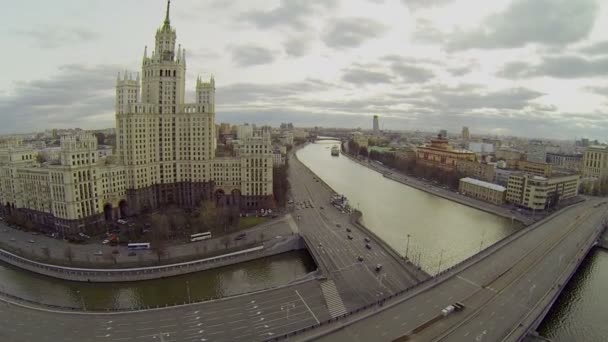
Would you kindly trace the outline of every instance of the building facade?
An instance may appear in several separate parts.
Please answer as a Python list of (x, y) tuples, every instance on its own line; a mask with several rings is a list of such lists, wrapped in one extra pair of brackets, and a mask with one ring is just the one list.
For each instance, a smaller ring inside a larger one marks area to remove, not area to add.
[(459, 160), (457, 164), (457, 170), (465, 176), (481, 180), (487, 182), (492, 182), (495, 180), (495, 176), (496, 164), (488, 163), (481, 163), (477, 161), (473, 160), (468, 160)]
[(460, 150), (454, 149), (449, 145), (448, 140), (444, 138), (441, 135), (437, 138), (431, 140), (431, 144), (423, 146), (417, 147), (417, 162), (428, 167), (433, 167), (448, 171), (453, 171), (457, 170), (458, 161), (475, 161), (476, 157), (474, 153), (466, 150)]
[(373, 118), (373, 133), (375, 134), (379, 134), (380, 130), (379, 123), (379, 119), (378, 115), (374, 115)]
[(470, 134), (469, 129), (467, 126), (463, 126), (462, 129), (462, 139), (466, 141), (469, 141), (471, 138)]
[(240, 140), (234, 156), (227, 158), (216, 158), (215, 81), (212, 76), (208, 82), (197, 78), (194, 103), (185, 103), (186, 50), (176, 44), (176, 32), (170, 24), (168, 2), (165, 20), (156, 33), (155, 47), (149, 57), (145, 47), (141, 74), (134, 76), (125, 72), (123, 77), (119, 74), (116, 85), (116, 154), (111, 157), (100, 158), (96, 139), (93, 135), (85, 133), (62, 137), (58, 163), (37, 164), (35, 153), (18, 142), (10, 140), (0, 147), (0, 197), (5, 211), (18, 210), (57, 230), (75, 232), (99, 226), (100, 222), (113, 220), (171, 204), (187, 207), (196, 206), (203, 200), (213, 200), (220, 204), (247, 209), (269, 208), (272, 204), (272, 167), (273, 163), (270, 134), (247, 135)]
[(526, 151), (526, 160), (532, 162), (537, 162), (542, 163), (546, 162), (547, 146), (540, 141), (536, 140), (531, 140), (527, 146)]
[(505, 187), (495, 184), (479, 180), (466, 177), (459, 180), (459, 192), (467, 196), (497, 205), (501, 205), (505, 203), (506, 189)]
[(581, 169), (583, 177), (588, 178), (593, 178), (602, 179), (608, 177), (608, 146), (594, 146), (587, 148), (583, 156)]
[(581, 167), (583, 156), (582, 154), (553, 153), (547, 152), (547, 162), (557, 168), (576, 171), (579, 171)]
[(103, 230), (102, 223), (104, 219), (111, 220), (126, 216), (126, 179), (124, 166), (113, 163), (109, 157), (99, 158), (96, 137), (87, 133), (81, 133), (73, 136), (65, 136), (61, 138), (60, 159), (51, 163), (38, 164), (35, 160), (34, 151), (18, 143), (8, 143), (0, 148), (0, 195), (5, 215), (10, 215), (17, 211), (23, 214), (43, 231), (57, 231), (65, 234), (78, 231), (91, 230), (91, 227)]
[(580, 178), (579, 174), (558, 176), (549, 178), (523, 173), (514, 173), (509, 178), (506, 199), (509, 202), (522, 207), (533, 210), (542, 210), (550, 208), (558, 204), (560, 201), (577, 196), (579, 187)]

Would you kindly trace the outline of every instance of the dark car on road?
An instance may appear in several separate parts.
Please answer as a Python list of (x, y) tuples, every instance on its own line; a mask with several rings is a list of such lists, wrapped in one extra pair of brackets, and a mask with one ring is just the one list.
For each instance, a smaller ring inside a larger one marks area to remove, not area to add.
[(366, 243), (368, 243), (372, 241), (367, 237), (364, 238), (364, 239)]
[(353, 236), (349, 234), (347, 236), (349, 240), (352, 240), (353, 238)]
[(358, 261), (362, 262), (363, 261), (363, 257), (362, 256), (358, 256), (357, 259)]
[(372, 248), (370, 244), (368, 242), (365, 246), (367, 249), (371, 249)]
[(235, 238), (235, 240), (241, 240), (245, 239), (246, 235), (245, 233), (242, 233), (238, 235)]

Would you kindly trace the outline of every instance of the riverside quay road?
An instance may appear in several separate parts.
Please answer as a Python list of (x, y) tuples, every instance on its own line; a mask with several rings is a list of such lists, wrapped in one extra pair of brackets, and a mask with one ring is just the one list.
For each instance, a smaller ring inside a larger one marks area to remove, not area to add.
[[(324, 183), (316, 181), (313, 174), (294, 158), (290, 168), (290, 182), (295, 201), (309, 201), (313, 206), (303, 209), (297, 209), (292, 215), (300, 233), (307, 243), (311, 254), (319, 266), (321, 275), (318, 279), (311, 279), (277, 288), (217, 300), (179, 306), (126, 313), (105, 313), (52, 311), (9, 299), (6, 304), (0, 305), (0, 341), (193, 341), (264, 341), (329, 320), (415, 285), (429, 276), (417, 270), (378, 240), (364, 231), (357, 225), (352, 224), (350, 215), (341, 212), (329, 204), (332, 191)], [(383, 268), (375, 270), (379, 263)]]
[[(564, 210), (501, 241), (433, 279), (422, 284), (416, 288), (386, 302), (381, 308), (377, 306), (373, 308), (303, 333), (293, 340), (352, 341), (519, 341), (536, 327), (573, 272), (601, 235), (607, 214), (608, 204), (597, 199), (592, 199)], [(455, 303), (463, 303), (464, 309), (443, 315), (441, 310)]]

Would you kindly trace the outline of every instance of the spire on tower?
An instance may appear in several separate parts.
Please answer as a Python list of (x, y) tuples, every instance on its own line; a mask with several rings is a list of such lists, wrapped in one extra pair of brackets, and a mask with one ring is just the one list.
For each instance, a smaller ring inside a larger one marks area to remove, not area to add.
[(164, 27), (169, 27), (170, 25), (170, 0), (167, 1), (166, 17), (164, 23)]

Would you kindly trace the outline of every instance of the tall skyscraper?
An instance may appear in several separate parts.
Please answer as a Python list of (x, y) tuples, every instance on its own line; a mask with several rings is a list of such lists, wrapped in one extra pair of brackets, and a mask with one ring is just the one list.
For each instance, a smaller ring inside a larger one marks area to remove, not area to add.
[(10, 216), (15, 210), (25, 214), (46, 229), (66, 234), (87, 230), (99, 232), (106, 229), (103, 221), (109, 222), (168, 204), (190, 207), (198, 205), (201, 200), (214, 200), (218, 205), (244, 209), (269, 208), (273, 193), (273, 161), (269, 130), (263, 130), (258, 134), (244, 137), (235, 148), (235, 156), (216, 158), (215, 92), (215, 80), (204, 81), (199, 77), (196, 82), (195, 103), (185, 103), (186, 50), (176, 44), (176, 32), (170, 24), (170, 1), (168, 1), (164, 23), (156, 32), (155, 48), (149, 57), (145, 47), (141, 74), (135, 75), (126, 72), (118, 77), (116, 85), (116, 160), (100, 157), (96, 137), (88, 133), (79, 132), (74, 135), (62, 137), (58, 163), (37, 163), (35, 152), (20, 141), (0, 142), (0, 201), (7, 206), (0, 206), (0, 211)]
[(470, 140), (470, 135), (469, 128), (467, 126), (463, 126), (462, 131), (462, 139), (466, 141)]
[(373, 118), (373, 130), (374, 134), (378, 134), (380, 132), (379, 123), (379, 117), (378, 115), (374, 115)]

